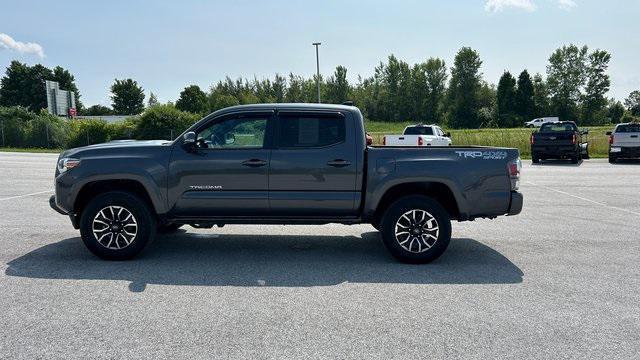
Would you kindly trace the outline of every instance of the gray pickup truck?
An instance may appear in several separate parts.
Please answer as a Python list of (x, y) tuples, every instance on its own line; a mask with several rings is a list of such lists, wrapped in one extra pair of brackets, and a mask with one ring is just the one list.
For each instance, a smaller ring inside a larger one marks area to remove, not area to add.
[(200, 229), (229, 224), (316, 224), (337, 223), (348, 224), (369, 223), (382, 232), (383, 242), (394, 257), (404, 262), (423, 263), (433, 260), (445, 252), (451, 237), (451, 219), (461, 221), (517, 214), (522, 210), (523, 198), (518, 189), (521, 166), (518, 150), (506, 148), (472, 147), (383, 147), (367, 146), (363, 118), (358, 108), (352, 106), (309, 104), (263, 104), (231, 107), (212, 113), (196, 123), (174, 141), (117, 141), (68, 150), (60, 155), (55, 174), (56, 194), (49, 199), (52, 209), (69, 216), (90, 251), (104, 259), (129, 259), (142, 251), (158, 232), (171, 232), (186, 224)]

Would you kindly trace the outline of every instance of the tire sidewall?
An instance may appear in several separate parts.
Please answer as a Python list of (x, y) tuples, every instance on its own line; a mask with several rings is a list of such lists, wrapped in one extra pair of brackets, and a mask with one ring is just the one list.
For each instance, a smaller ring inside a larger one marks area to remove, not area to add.
[[(383, 241), (388, 250), (397, 259), (406, 263), (427, 263), (432, 261), (439, 257), (447, 248), (449, 244), (451, 236), (451, 223), (449, 214), (439, 203), (431, 198), (424, 196), (408, 196), (397, 200), (386, 211), (381, 224), (381, 230)], [(395, 238), (395, 225), (400, 216), (412, 209), (420, 209), (428, 212), (437, 220), (440, 231), (436, 243), (427, 251), (420, 253), (413, 253), (404, 249)]]
[[(80, 224), (80, 230), (82, 239), (85, 245), (92, 253), (101, 258), (108, 260), (122, 260), (131, 259), (143, 250), (153, 240), (156, 230), (156, 221), (149, 208), (143, 200), (132, 194), (124, 192), (110, 192), (99, 195), (90, 201), (82, 213)], [(122, 206), (132, 213), (135, 218), (138, 225), (138, 231), (132, 244), (123, 249), (119, 250), (109, 249), (101, 245), (94, 236), (92, 230), (92, 223), (94, 218), (99, 211), (108, 206)]]

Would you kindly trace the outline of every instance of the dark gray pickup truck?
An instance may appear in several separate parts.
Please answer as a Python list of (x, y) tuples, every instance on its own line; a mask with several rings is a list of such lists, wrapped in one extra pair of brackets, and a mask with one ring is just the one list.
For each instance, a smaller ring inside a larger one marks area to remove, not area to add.
[(156, 232), (172, 232), (186, 223), (199, 229), (228, 224), (314, 224), (337, 223), (347, 224), (370, 223), (381, 232), (384, 243), (394, 257), (404, 262), (423, 263), (435, 259), (445, 251), (451, 238), (451, 219), (460, 221), (519, 214), (524, 200), (518, 189), (521, 165), (518, 150), (505, 148), (471, 147), (432, 147), (428, 148), (367, 146), (362, 114), (357, 107), (350, 106), (307, 104), (262, 104), (227, 108), (213, 113), (199, 121), (174, 141), (117, 141), (64, 151), (60, 156), (55, 174), (56, 193), (50, 200), (51, 208), (69, 216), (74, 227), (80, 230), (83, 242), (96, 255), (105, 259), (128, 259), (139, 253), (154, 237)]

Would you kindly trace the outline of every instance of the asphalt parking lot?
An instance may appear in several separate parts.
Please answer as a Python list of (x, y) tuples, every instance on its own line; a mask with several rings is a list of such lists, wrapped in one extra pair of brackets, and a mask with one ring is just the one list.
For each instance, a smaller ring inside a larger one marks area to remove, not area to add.
[(604, 160), (587, 160), (578, 166), (559, 162), (533, 166), (525, 160), (521, 190), (526, 198), (523, 212), (520, 216), (453, 224), (453, 240), (447, 252), (433, 264), (416, 266), (397, 263), (388, 254), (374, 229), (368, 225), (284, 226), (228, 226), (221, 229), (195, 230), (158, 238), (136, 261), (104, 262), (88, 253), (67, 218), (53, 212), (46, 203), (52, 191), (56, 155), (0, 153), (0, 358), (294, 358), (416, 358), (437, 357), (460, 358), (638, 358), (640, 346), (640, 163), (609, 164)]

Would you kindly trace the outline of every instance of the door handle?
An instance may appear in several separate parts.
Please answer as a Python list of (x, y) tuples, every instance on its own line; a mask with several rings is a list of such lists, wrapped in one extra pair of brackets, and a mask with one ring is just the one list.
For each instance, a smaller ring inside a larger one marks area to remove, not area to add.
[(337, 167), (337, 168), (344, 167), (351, 165), (351, 162), (346, 160), (340, 159), (334, 159), (336, 160), (328, 161), (327, 164), (328, 166)]
[(259, 167), (267, 165), (267, 161), (266, 161), (259, 159), (252, 159), (244, 161), (242, 163), (243, 166), (254, 167)]

